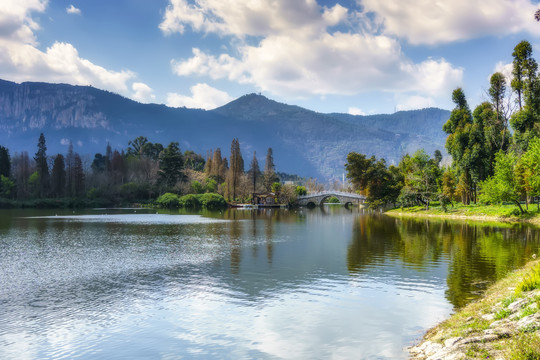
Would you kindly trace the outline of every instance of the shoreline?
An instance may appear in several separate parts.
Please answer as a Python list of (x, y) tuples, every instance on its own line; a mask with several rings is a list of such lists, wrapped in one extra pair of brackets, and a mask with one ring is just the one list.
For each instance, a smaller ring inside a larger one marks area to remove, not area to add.
[(539, 269), (540, 261), (534, 259), (521, 268), (511, 272), (504, 278), (498, 281), (487, 289), (482, 298), (469, 304), (452, 315), (447, 319), (427, 331), (419, 343), (406, 348), (411, 359), (423, 360), (432, 359), (509, 359), (538, 358), (540, 354), (540, 289), (526, 291), (516, 290), (517, 286), (534, 271)]
[[(540, 260), (532, 260), (522, 267), (511, 272), (488, 288), (480, 298), (470, 303), (425, 332), (421, 340), (406, 349), (410, 359), (421, 360), (452, 359), (517, 359), (528, 358), (531, 353), (536, 359), (540, 354), (540, 289), (524, 292), (516, 292), (516, 286), (533, 271), (534, 267), (540, 266)], [(394, 209), (384, 213), (395, 218), (439, 219), (460, 221), (491, 222), (502, 224), (524, 224), (540, 227), (540, 218), (536, 217), (526, 218), (483, 215), (447, 214), (436, 214), (425, 212), (405, 212)]]
[(490, 222), (494, 222), (516, 224), (524, 223), (540, 227), (540, 218), (536, 217), (528, 218), (510, 217), (502, 216), (480, 215), (447, 214), (439, 214), (412, 212), (399, 212), (394, 209), (384, 212), (385, 216), (386, 215), (398, 218), (403, 217), (430, 218), (457, 220), (466, 220)]

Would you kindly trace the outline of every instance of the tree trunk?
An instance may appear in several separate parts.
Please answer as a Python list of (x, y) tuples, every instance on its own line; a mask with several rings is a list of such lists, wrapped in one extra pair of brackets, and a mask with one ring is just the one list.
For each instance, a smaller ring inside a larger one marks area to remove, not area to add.
[(519, 207), (521, 214), (524, 214), (525, 212), (522, 207), (519, 200), (515, 200), (516, 205)]

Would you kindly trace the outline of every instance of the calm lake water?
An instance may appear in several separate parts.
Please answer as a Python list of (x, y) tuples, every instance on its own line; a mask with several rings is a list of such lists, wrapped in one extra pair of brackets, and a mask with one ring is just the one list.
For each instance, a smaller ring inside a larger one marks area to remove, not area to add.
[(170, 213), (133, 209), (70, 211), (0, 211), (0, 359), (124, 359), (147, 358), (170, 359), (212, 358), (237, 359), (406, 359), (403, 348), (421, 337), (424, 331), (479, 295), (486, 286), (527, 261), (540, 247), (539, 231), (527, 226), (500, 226), (436, 220), (394, 219), (383, 215), (364, 214), (362, 210), (328, 207), (320, 209)]

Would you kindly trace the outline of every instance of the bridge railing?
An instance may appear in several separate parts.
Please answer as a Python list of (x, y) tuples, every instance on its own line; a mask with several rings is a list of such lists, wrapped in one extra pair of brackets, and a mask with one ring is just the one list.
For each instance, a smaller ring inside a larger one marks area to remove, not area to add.
[(309, 193), (306, 195), (298, 196), (298, 198), (307, 198), (321, 196), (329, 195), (330, 196), (334, 195), (341, 196), (359, 198), (365, 198), (365, 196), (364, 195), (360, 195), (356, 193), (343, 192), (337, 191), (321, 191), (323, 192)]

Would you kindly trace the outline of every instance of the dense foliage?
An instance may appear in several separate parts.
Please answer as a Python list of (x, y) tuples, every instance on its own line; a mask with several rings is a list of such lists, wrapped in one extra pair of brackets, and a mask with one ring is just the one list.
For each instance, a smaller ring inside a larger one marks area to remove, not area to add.
[(432, 158), (422, 150), (412, 155), (405, 155), (397, 167), (387, 167), (385, 161), (352, 152), (348, 155), (346, 164), (347, 176), (357, 191), (366, 195), (372, 207), (400, 204), (402, 206), (423, 205), (427, 208), (432, 200), (439, 200), (444, 209), (458, 200), (465, 204), (478, 201), (492, 204), (504, 202), (514, 203), (523, 214), (530, 201), (540, 198), (540, 78), (536, 61), (532, 55), (532, 45), (526, 41), (522, 41), (514, 48), (512, 77), (508, 79), (500, 72), (492, 74), (488, 92), (489, 100), (479, 104), (472, 112), (462, 88), (453, 90), (452, 99), (455, 105), (448, 120), (443, 126), (443, 131), (447, 133), (446, 149), (451, 158), (451, 164), (443, 166), (440, 152), (436, 152)]
[[(284, 203), (291, 203), (298, 195), (296, 188), (286, 185), (273, 188), (272, 183), (282, 181), (276, 174), (271, 147), (267, 153), (264, 173), (260, 171), (255, 152), (249, 171), (244, 171), (244, 162), (240, 148), (240, 141), (236, 138), (232, 141), (230, 161), (221, 155), (221, 150), (209, 151), (206, 158), (189, 150), (182, 152), (178, 142), (172, 142), (166, 147), (158, 143), (152, 143), (143, 135), (128, 142), (127, 150), (114, 150), (108, 145), (104, 153), (95, 154), (92, 161), (87, 157), (81, 157), (70, 144), (66, 155), (60, 154), (48, 156), (45, 135), (41, 134), (38, 140), (36, 153), (33, 159), (25, 152), (11, 156), (7, 148), (0, 146), (0, 206), (28, 206), (51, 207), (76, 206), (107, 206), (138, 203), (155, 203), (162, 208), (176, 208), (181, 207), (196, 208), (200, 207), (216, 209), (227, 205), (226, 199), (230, 202), (250, 202), (253, 193), (276, 191), (275, 196)], [(285, 178), (298, 178), (284, 173)]]

